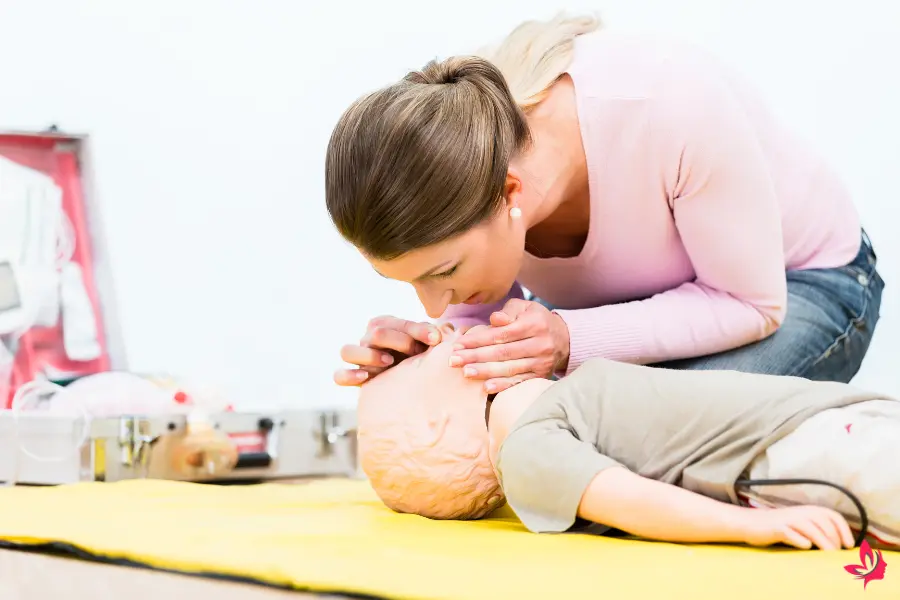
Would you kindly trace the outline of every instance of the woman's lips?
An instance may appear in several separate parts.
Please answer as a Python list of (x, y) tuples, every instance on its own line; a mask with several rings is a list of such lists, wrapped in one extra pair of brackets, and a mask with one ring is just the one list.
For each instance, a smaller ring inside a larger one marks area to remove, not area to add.
[(465, 304), (477, 304), (480, 300), (482, 295), (480, 292), (474, 294), (464, 301)]

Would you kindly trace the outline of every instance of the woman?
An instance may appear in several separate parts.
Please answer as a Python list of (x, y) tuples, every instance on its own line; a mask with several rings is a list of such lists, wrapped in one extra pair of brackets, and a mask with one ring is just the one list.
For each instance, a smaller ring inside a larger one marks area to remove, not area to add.
[[(495, 393), (527, 378), (566, 375), (591, 356), (682, 369), (727, 369), (848, 382), (858, 370), (878, 319), (883, 282), (876, 270), (876, 257), (845, 187), (825, 162), (776, 120), (750, 88), (698, 50), (680, 44), (616, 37), (601, 31), (595, 18), (562, 18), (523, 24), (485, 57), (455, 57), (435, 63), (355, 102), (340, 119), (329, 143), (326, 168), (326, 205), (337, 228), (383, 276), (412, 284), (429, 317), (465, 327), (484, 322), (494, 326), (467, 337), (450, 361)], [(341, 359), (356, 366), (334, 374), (339, 385), (356, 385), (441, 339), (437, 326), (390, 317), (374, 318), (360, 343), (343, 347)]]

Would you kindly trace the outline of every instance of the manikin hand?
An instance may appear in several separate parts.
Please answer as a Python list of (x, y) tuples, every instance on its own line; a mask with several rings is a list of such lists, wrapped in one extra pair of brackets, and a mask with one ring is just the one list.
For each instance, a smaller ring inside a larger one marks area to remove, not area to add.
[(835, 511), (827, 508), (816, 506), (797, 506), (784, 508), (768, 508), (748, 509), (744, 511), (746, 543), (755, 546), (766, 546), (781, 543), (808, 550), (814, 546), (824, 550), (833, 550), (853, 547), (855, 542), (854, 537), (844, 517)]
[(339, 386), (357, 386), (410, 356), (417, 355), (438, 344), (442, 338), (442, 331), (452, 330), (452, 325), (439, 326), (430, 323), (414, 322), (390, 316), (381, 316), (370, 320), (365, 334), (358, 344), (346, 345), (341, 349), (341, 360), (359, 367), (335, 371), (334, 380)]
[(497, 393), (528, 379), (550, 377), (555, 371), (565, 369), (569, 359), (569, 331), (562, 318), (537, 302), (511, 298), (504, 306), (503, 310), (493, 313), (490, 318), (491, 326), (461, 337), (450, 360), (451, 366), (463, 368), (465, 377), (485, 381), (485, 390), (489, 393)]

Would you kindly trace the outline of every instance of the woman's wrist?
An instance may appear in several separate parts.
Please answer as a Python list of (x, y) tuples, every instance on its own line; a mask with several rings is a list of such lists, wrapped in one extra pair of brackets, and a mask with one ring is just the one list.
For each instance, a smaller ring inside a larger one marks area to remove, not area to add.
[(551, 329), (555, 350), (555, 362), (553, 372), (556, 373), (564, 372), (567, 370), (570, 353), (570, 336), (568, 326), (563, 318), (554, 311), (551, 311), (552, 316), (551, 325)]

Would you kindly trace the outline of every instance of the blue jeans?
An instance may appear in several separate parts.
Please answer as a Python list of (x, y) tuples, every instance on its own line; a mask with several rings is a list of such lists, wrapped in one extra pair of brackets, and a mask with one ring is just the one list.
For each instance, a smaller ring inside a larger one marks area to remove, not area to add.
[(778, 330), (761, 341), (716, 354), (657, 363), (651, 366), (663, 368), (701, 370), (733, 370), (757, 373), (798, 376), (808, 379), (849, 382), (858, 371), (867, 351), (880, 315), (880, 306), (884, 283), (876, 268), (877, 256), (867, 235), (863, 231), (859, 253), (851, 263), (837, 268), (790, 271), (786, 272), (788, 296), (786, 316)]

